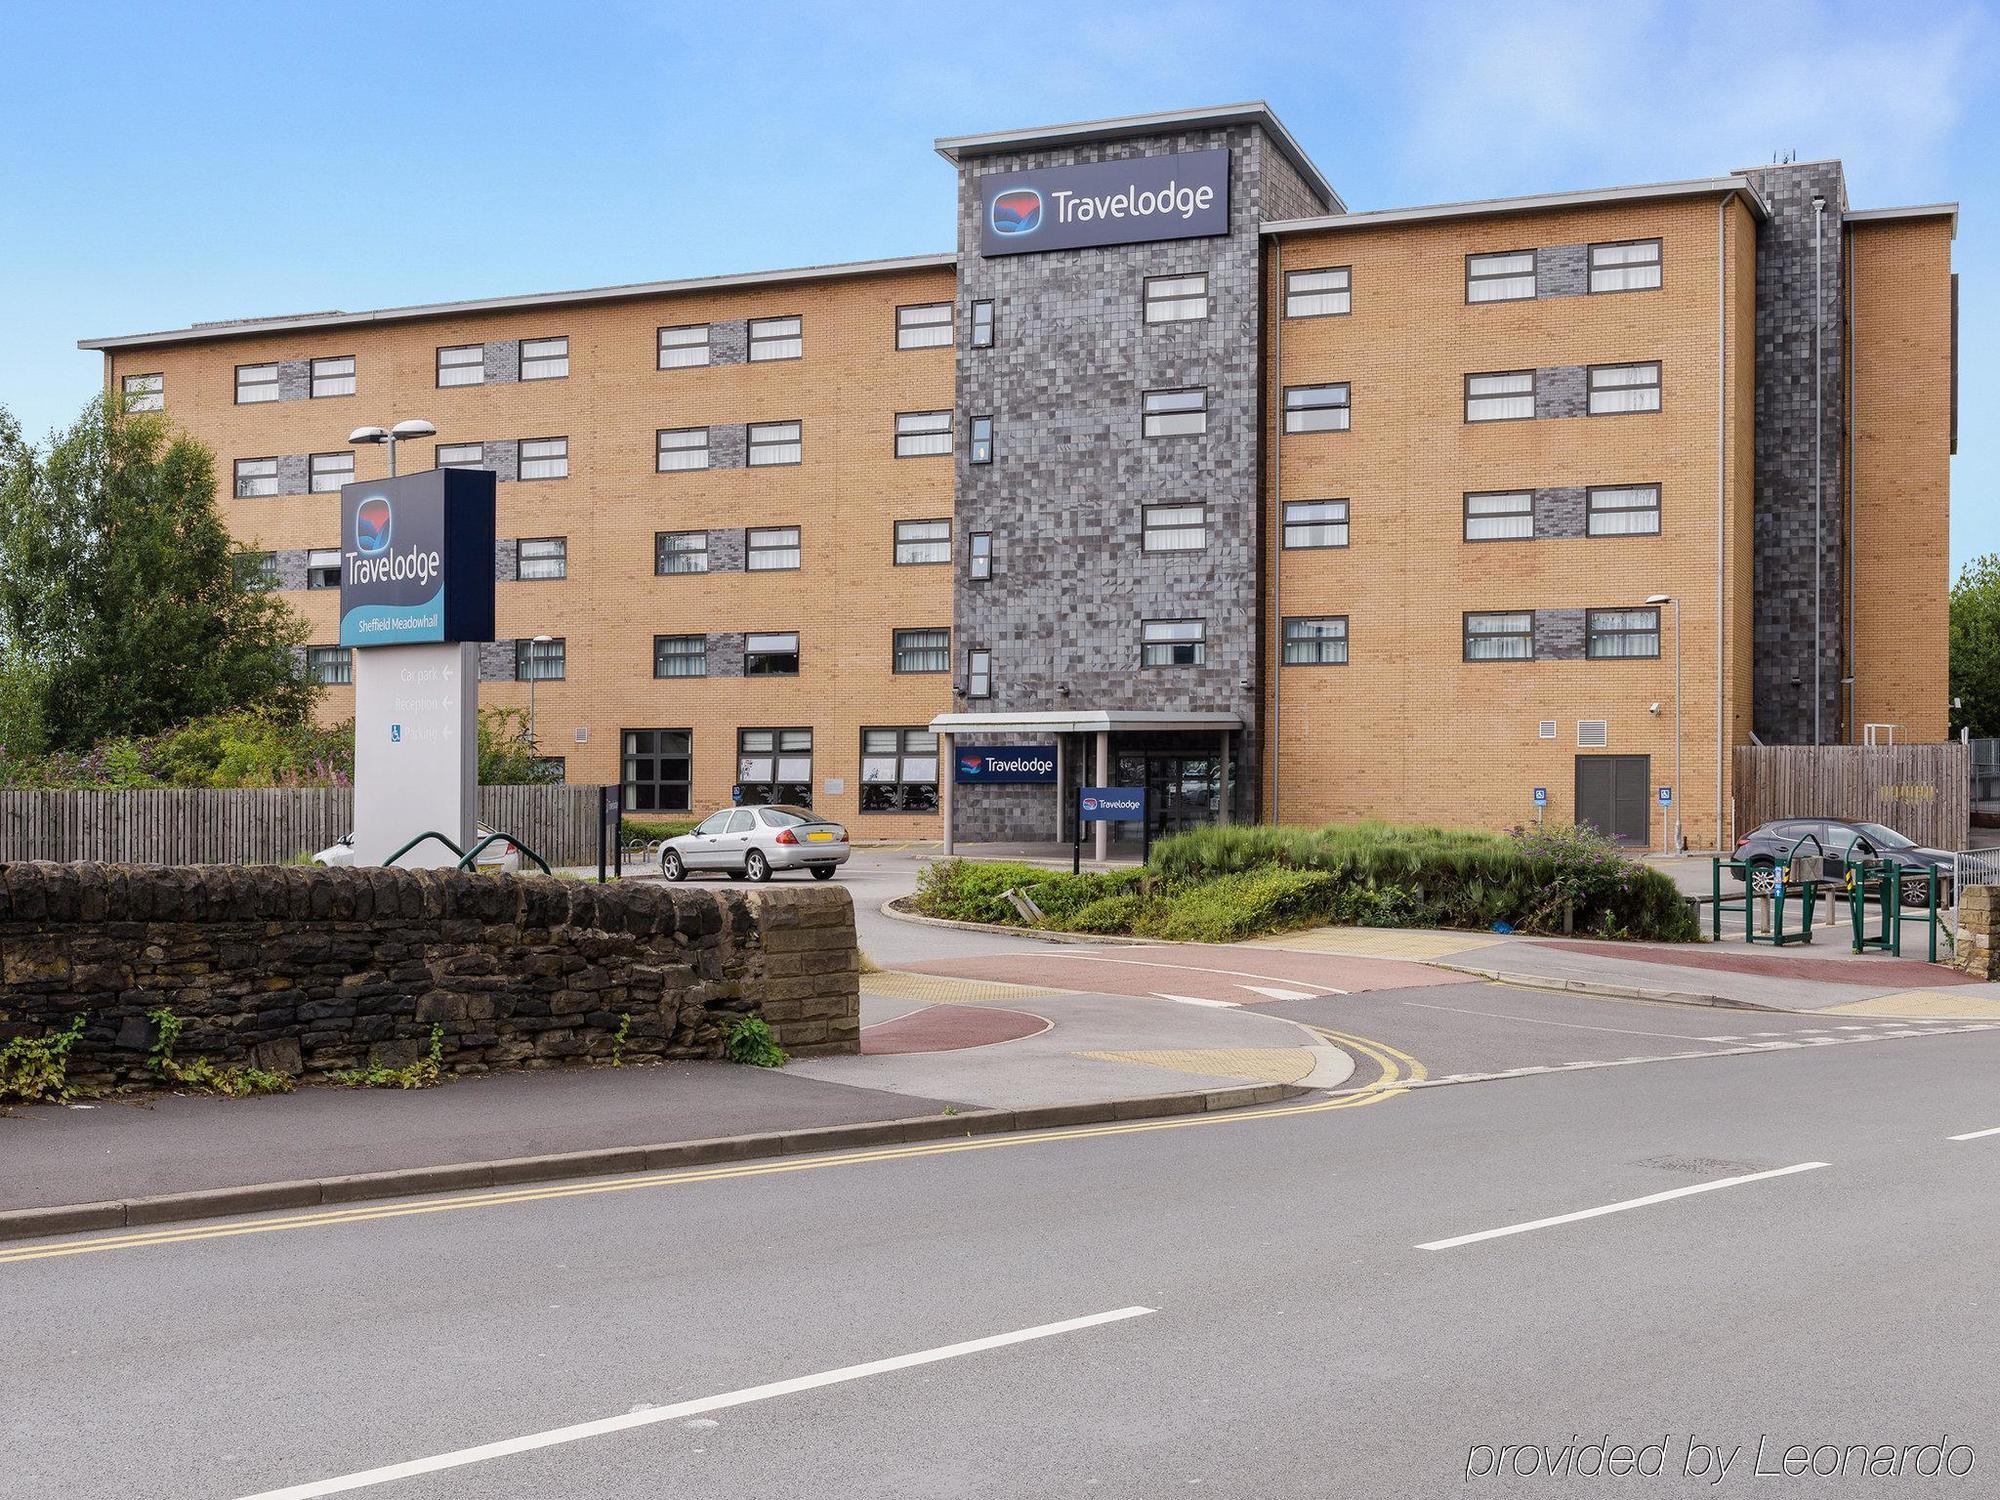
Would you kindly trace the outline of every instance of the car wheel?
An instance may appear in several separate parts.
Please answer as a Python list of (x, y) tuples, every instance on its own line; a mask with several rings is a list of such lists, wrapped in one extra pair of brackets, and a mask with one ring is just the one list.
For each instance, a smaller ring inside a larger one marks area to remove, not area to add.
[(677, 851), (669, 849), (663, 855), (661, 861), (661, 871), (664, 879), (670, 882), (679, 882), (685, 879), (686, 870), (683, 860)]
[(835, 867), (824, 865), (811, 867), (812, 876), (816, 880), (827, 880), (833, 877)]
[(762, 883), (768, 881), (771, 875), (771, 869), (765, 855), (759, 851), (752, 849), (746, 857), (744, 874), (751, 882)]
[(1766, 897), (1772, 895), (1776, 882), (1775, 864), (1767, 858), (1751, 861), (1749, 871), (1748, 888), (1751, 895)]

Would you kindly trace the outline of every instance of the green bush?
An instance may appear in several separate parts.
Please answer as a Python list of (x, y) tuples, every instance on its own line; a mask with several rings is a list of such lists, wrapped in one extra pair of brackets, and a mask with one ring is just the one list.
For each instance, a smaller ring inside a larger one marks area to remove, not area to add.
[(627, 843), (642, 843), (679, 837), (691, 831), (696, 825), (696, 819), (665, 819), (637, 818), (627, 816), (620, 819), (620, 839)]
[(68, 1078), (68, 1055), (85, 1028), (85, 1018), (79, 1015), (64, 1029), (39, 1038), (15, 1037), (0, 1048), (0, 1106), (12, 1101), (61, 1103), (70, 1097), (73, 1090)]
[(1145, 918), (1144, 935), (1173, 941), (1229, 942), (1263, 934), (1329, 922), (1340, 892), (1340, 879), (1326, 872), (1267, 867), (1223, 876), (1184, 887)]
[(1126, 934), (1141, 931), (1145, 915), (1151, 903), (1142, 895), (1132, 893), (1097, 898), (1076, 909), (1068, 918), (1066, 928), (1071, 931), (1101, 934)]
[(723, 1037), (725, 1054), (729, 1061), (744, 1065), (771, 1068), (782, 1068), (790, 1059), (778, 1044), (772, 1028), (761, 1017), (747, 1016), (734, 1022)]
[(1146, 873), (1138, 870), (1072, 875), (1069, 871), (1010, 862), (978, 862), (956, 859), (933, 863), (921, 874), (912, 904), (921, 914), (951, 920), (1021, 925), (1021, 918), (1004, 896), (1010, 889), (1024, 893), (1046, 914), (1048, 927), (1066, 927), (1069, 918), (1101, 899), (1135, 893)]

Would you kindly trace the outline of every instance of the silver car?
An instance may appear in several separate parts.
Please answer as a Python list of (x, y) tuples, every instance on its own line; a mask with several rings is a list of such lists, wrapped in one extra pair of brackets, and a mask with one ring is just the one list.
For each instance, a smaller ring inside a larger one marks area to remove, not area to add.
[(672, 883), (700, 871), (720, 872), (732, 879), (767, 881), (775, 870), (809, 869), (815, 879), (826, 880), (849, 858), (850, 846), (845, 827), (801, 807), (786, 805), (726, 808), (705, 819), (689, 833), (666, 841), (661, 853), (661, 874)]

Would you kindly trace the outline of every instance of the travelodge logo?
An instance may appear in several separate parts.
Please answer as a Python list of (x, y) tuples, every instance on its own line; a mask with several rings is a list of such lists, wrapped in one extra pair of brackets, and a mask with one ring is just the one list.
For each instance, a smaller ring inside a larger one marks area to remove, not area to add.
[(985, 756), (981, 754), (973, 754), (960, 757), (959, 763), (962, 770), (967, 776), (975, 776), (981, 773), (985, 767)]
[(1043, 201), (1040, 192), (1031, 187), (1006, 191), (995, 196), (990, 209), (991, 227), (996, 234), (1011, 237), (1032, 234), (1042, 223)]
[(1054, 745), (967, 746), (955, 754), (955, 779), (960, 782), (988, 782), (1053, 784), (1057, 777)]
[(357, 509), (355, 519), (355, 545), (357, 552), (366, 555), (375, 555), (385, 552), (391, 544), (393, 527), (393, 513), (387, 497), (376, 496), (364, 500)]

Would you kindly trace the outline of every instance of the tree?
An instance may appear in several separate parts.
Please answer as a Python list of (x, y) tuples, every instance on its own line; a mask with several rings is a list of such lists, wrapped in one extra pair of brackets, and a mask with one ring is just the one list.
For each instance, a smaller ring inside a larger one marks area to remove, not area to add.
[(18, 423), (0, 407), (0, 743), (16, 755), (85, 748), (112, 735), (145, 735), (198, 716), (254, 705), (288, 721), (304, 717), (315, 698), (298, 650), (307, 627), (265, 584), (241, 567), (241, 554), (214, 508), (214, 459), (206, 449), (153, 414), (128, 412), (109, 394), (90, 403), (68, 431), (53, 435), (46, 455), (23, 441)]
[(2000, 737), (2000, 554), (1991, 553), (1972, 559), (1950, 591), (1950, 691), (1962, 705), (1952, 713), (1952, 730), (1967, 726), (1975, 738)]

